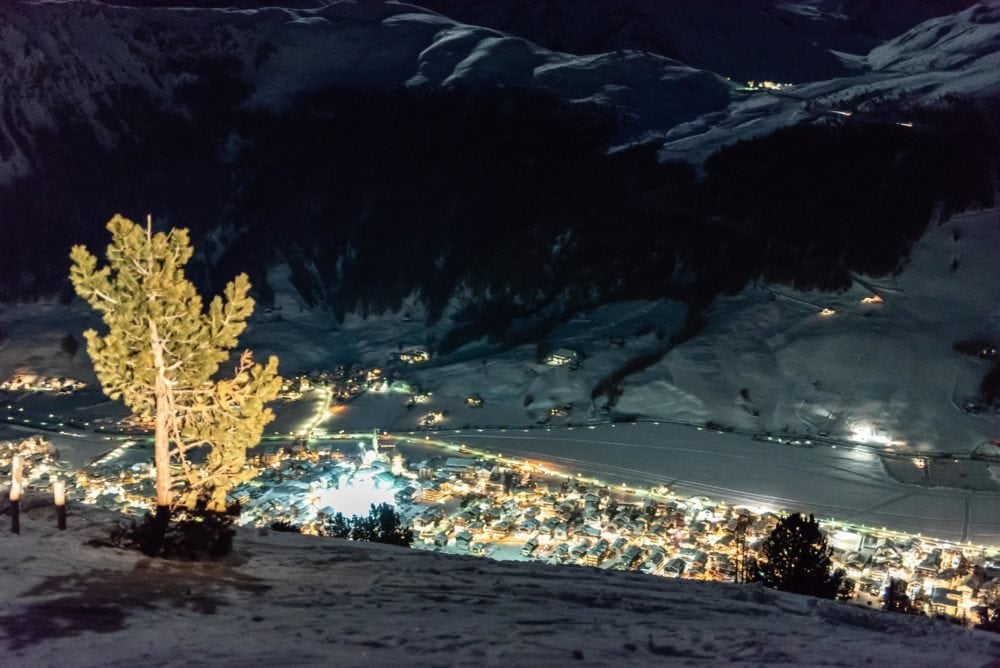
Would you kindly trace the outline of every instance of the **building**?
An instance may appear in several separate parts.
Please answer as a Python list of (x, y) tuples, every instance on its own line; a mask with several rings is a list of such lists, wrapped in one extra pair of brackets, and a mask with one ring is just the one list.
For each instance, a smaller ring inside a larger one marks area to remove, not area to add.
[(962, 592), (952, 589), (935, 587), (932, 591), (930, 597), (930, 605), (935, 613), (941, 613), (955, 617), (959, 616), (962, 600)]
[(559, 348), (547, 356), (544, 361), (546, 365), (555, 366), (576, 365), (579, 361), (579, 353), (575, 351), (565, 348)]

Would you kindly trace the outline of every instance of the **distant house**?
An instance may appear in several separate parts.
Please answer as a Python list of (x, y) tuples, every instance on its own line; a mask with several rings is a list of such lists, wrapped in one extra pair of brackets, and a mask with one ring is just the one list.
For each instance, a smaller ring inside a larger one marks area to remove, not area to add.
[(537, 549), (539, 544), (537, 538), (530, 538), (522, 547), (521, 552), (521, 556), (528, 557), (532, 556)]
[(511, 523), (505, 520), (501, 520), (493, 524), (490, 528), (493, 537), (498, 538), (503, 538), (510, 534), (512, 527)]
[(518, 533), (524, 536), (528, 536), (538, 531), (540, 522), (534, 518), (523, 521), (518, 529)]
[(598, 566), (605, 558), (609, 551), (609, 545), (607, 540), (601, 539), (592, 547), (588, 550), (585, 556), (585, 564), (591, 566)]
[(919, 573), (926, 577), (931, 577), (937, 574), (941, 566), (942, 553), (940, 549), (933, 549), (916, 568)]
[(552, 366), (564, 366), (578, 363), (579, 359), (579, 352), (565, 348), (559, 348), (548, 355), (545, 359), (545, 364)]
[(438, 502), (445, 498), (449, 495), (447, 489), (437, 482), (430, 482), (422, 490), (421, 497), (424, 501), (431, 502)]
[(935, 587), (931, 592), (930, 603), (935, 613), (942, 613), (953, 616), (958, 616), (961, 607), (962, 597), (962, 593), (956, 590), (944, 588), (939, 588)]
[(392, 489), (396, 483), (396, 479), (391, 473), (383, 471), (375, 475), (373, 479), (376, 489)]
[(440, 468), (438, 472), (442, 473), (450, 478), (467, 481), (476, 481), (478, 468), (477, 468), (477, 460), (469, 458), (448, 457)]
[(683, 559), (675, 558), (666, 563), (663, 569), (663, 574), (668, 577), (679, 577), (683, 574), (686, 567), (686, 563)]
[(640, 572), (647, 574), (652, 574), (658, 572), (665, 558), (664, 553), (660, 551), (652, 551), (647, 559), (640, 568)]
[(639, 546), (632, 545), (625, 548), (619, 560), (620, 568), (627, 570), (631, 570), (641, 559), (643, 555), (643, 551)]
[(426, 349), (420, 348), (414, 348), (399, 352), (394, 355), (395, 360), (403, 363), (412, 364), (424, 363), (430, 359), (430, 354)]

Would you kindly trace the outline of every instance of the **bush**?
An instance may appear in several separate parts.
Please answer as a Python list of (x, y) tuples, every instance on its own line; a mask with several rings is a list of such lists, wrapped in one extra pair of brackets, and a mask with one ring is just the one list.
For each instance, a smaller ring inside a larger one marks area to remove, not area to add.
[(977, 624), (975, 628), (996, 633), (1000, 633), (1000, 601), (997, 601), (982, 614), (982, 619), (981, 623)]
[(980, 383), (979, 390), (981, 399), (987, 404), (991, 406), (1000, 404), (1000, 364), (998, 364), (985, 374)]
[(204, 510), (187, 511), (183, 518), (168, 525), (162, 539), (158, 535), (158, 529), (154, 515), (148, 512), (141, 521), (131, 520), (127, 522), (123, 521), (112, 531), (107, 541), (97, 541), (93, 544), (141, 551), (148, 556), (157, 556), (167, 559), (191, 560), (218, 559), (226, 556), (231, 552), (235, 530), (233, 526), (235, 515)]
[(79, 347), (79, 343), (72, 333), (67, 333), (61, 340), (60, 344), (61, 350), (72, 358), (77, 354)]
[(300, 533), (300, 527), (284, 520), (278, 520), (270, 524), (270, 529), (274, 531), (281, 532)]

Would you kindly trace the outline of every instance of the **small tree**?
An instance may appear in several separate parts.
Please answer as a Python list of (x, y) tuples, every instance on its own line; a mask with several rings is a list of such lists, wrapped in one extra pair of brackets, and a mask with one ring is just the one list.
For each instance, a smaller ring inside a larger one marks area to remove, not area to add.
[(357, 541), (375, 542), (409, 547), (412, 543), (413, 533), (411, 528), (402, 524), (401, 518), (392, 505), (385, 502), (377, 506), (372, 505), (367, 517), (353, 516), (349, 519), (339, 512), (327, 519), (322, 529), (322, 534), (329, 537), (346, 538)]
[(888, 611), (906, 614), (910, 614), (914, 612), (913, 607), (907, 592), (907, 581), (895, 578), (890, 578), (889, 583), (883, 597), (883, 609)]
[(412, 544), (413, 536), (412, 529), (402, 524), (402, 520), (393, 506), (387, 503), (382, 503), (377, 506), (372, 505), (368, 516), (364, 518), (354, 518), (351, 534), (352, 539), (396, 545), (408, 547)]
[(1000, 601), (995, 601), (992, 605), (985, 608), (981, 613), (981, 621), (975, 628), (996, 633), (1000, 633)]
[(799, 512), (784, 518), (764, 541), (760, 550), (754, 580), (779, 590), (833, 599), (836, 595), (843, 577), (843, 571), (831, 572), (831, 549), (812, 514), (807, 521)]
[(333, 517), (327, 518), (322, 530), (322, 535), (339, 538), (350, 538), (352, 529), (352, 520), (358, 520), (357, 516), (349, 520), (342, 513), (338, 512)]
[[(85, 331), (87, 349), (104, 392), (112, 399), (121, 399), (136, 415), (155, 418), (155, 448), (157, 524), (164, 532), (173, 507), (206, 505), (213, 510), (223, 510), (228, 487), (253, 473), (245, 469), (245, 450), (258, 442), (265, 425), (274, 418), (264, 404), (276, 397), (282, 381), (277, 374), (277, 358), (271, 357), (266, 366), (254, 363), (248, 350), (241, 355), (232, 379), (212, 381), (221, 364), (227, 360), (253, 309), (248, 278), (242, 273), (225, 287), (225, 298), (215, 297), (206, 311), (194, 285), (184, 276), (184, 267), (193, 254), (186, 229), (153, 234), (149, 220), (145, 229), (117, 214), (107, 225), (113, 239), (107, 250), (107, 265), (99, 267), (97, 258), (81, 245), (72, 247), (70, 279), (77, 293), (101, 314), (108, 332)], [(187, 452), (200, 447), (209, 448), (203, 466), (193, 466)], [(173, 463), (181, 468), (180, 489), (175, 486)]]

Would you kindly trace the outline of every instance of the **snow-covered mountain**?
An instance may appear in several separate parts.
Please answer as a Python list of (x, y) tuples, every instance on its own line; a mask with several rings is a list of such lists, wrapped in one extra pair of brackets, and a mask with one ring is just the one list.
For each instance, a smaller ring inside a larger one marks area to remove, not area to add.
[[(688, 303), (692, 316), (718, 295), (735, 293), (759, 277), (809, 288), (845, 287), (855, 272), (875, 277), (896, 271), (933, 214), (991, 205), (996, 130), (991, 126), (1000, 17), (994, 3), (920, 3), (907, 15), (900, 4), (803, 0), (795, 2), (615, 3), (560, 3), (433, 4), (440, 12), (397, 2), (338, 2), (297, 6), (164, 7), (162, 2), (20, 2), (0, 3), (0, 221), (10, 253), (0, 265), (0, 299), (28, 299), (65, 290), (67, 246), (79, 242), (98, 249), (106, 240), (100, 225), (113, 213), (156, 214), (157, 224), (192, 227), (199, 255), (191, 273), (209, 291), (238, 271), (248, 271), (263, 303), (328, 307), (337, 315), (399, 310), (412, 297), (431, 322), (446, 312), (452, 320), (417, 337), (444, 355), (476, 340), (513, 347), (543, 336), (577, 311), (612, 300), (669, 298)], [(803, 82), (790, 89), (746, 92), (720, 75), (743, 60), (772, 67), (806, 68)], [(837, 30), (860, 25), (871, 53), (831, 54)], [(627, 398), (643, 413), (651, 401), (638, 391)], [(672, 159), (704, 163), (706, 179)], [(482, 20), (518, 34), (471, 24), (478, 6)], [(761, 138), (736, 150), (717, 150), (748, 138)], [(673, 41), (658, 45), (641, 41), (654, 34)], [(586, 399), (598, 377), (576, 389)], [(697, 414), (711, 420), (715, 402)], [(896, 28), (909, 31), (885, 42)]]
[[(528, 2), (464, 3), (430, 0), (425, 4), (441, 13), (404, 3), (339, 1), (312, 8), (288, 6), (247, 9), (110, 5), (95, 1), (15, 1), (0, 6), (0, 89), (3, 93), (0, 121), (0, 184), (39, 170), (40, 136), (86, 130), (104, 147), (145, 132), (127, 118), (129, 106), (148, 105), (161, 112), (191, 117), (199, 107), (280, 110), (307, 95), (332, 87), (385, 87), (496, 86), (545, 90), (572, 102), (590, 102), (613, 109), (625, 121), (617, 140), (626, 142), (669, 131), (680, 123), (709, 126), (733, 140), (747, 135), (739, 128), (762, 116), (760, 100), (743, 101), (721, 77), (796, 82), (837, 81), (796, 92), (795, 99), (825, 99), (835, 92), (842, 97), (879, 87), (884, 95), (917, 89), (925, 100), (948, 92), (995, 93), (995, 78), (985, 76), (997, 55), (997, 9), (984, 2), (945, 17), (935, 15), (969, 4), (964, 0), (942, 3), (868, 5), (841, 1), (660, 3), (638, 0), (626, 3)], [(866, 59), (838, 57), (830, 40), (807, 33), (800, 25), (849, 27), (874, 49)], [(766, 107), (764, 129), (809, 119), (786, 100)], [(927, 16), (931, 19), (883, 45), (876, 41)], [(670, 155), (680, 155), (677, 136), (690, 137), (690, 126), (671, 134)], [(937, 76), (935, 85), (900, 79), (918, 72)], [(883, 76), (850, 77), (861, 68)], [(722, 142), (704, 141), (709, 150)]]
[(926, 20), (960, 11), (974, 4), (975, 0), (790, 0), (753, 0), (754, 4), (806, 38), (825, 48), (841, 53), (863, 54), (878, 45), (903, 33)]
[[(913, 74), (937, 71), (963, 72), (977, 70), (995, 69), (1000, 58), (1000, 7), (993, 3), (979, 3), (963, 11), (924, 22), (903, 34), (873, 49), (867, 56), (867, 62), (873, 70), (903, 72)], [(993, 85), (998, 85), (994, 76)]]
[(695, 3), (630, 0), (623, 2), (582, 2), (571, 0), (513, 0), (501, 2), (471, 3), (458, 0), (428, 0), (422, 4), (469, 23), (488, 26), (521, 36), (554, 49), (579, 54), (590, 54), (626, 49), (634, 49), (661, 54), (681, 61), (689, 65), (731, 77), (736, 80), (761, 79), (797, 82), (831, 78), (845, 74), (846, 68), (829, 50), (805, 37), (794, 28), (750, 2), (732, 2), (725, 0), (705, 0)]
[(5, 534), (0, 583), (0, 648), (5, 666), (249, 665), (346, 666), (397, 665), (425, 666), (578, 665), (828, 665), (993, 666), (1000, 647), (996, 635), (959, 628), (947, 623), (745, 586), (712, 584), (585, 568), (499, 562), (292, 534), (239, 532), (234, 555), (224, 562), (170, 562), (145, 558), (137, 553), (87, 546), (86, 540), (105, 537), (110, 518), (71, 509), (68, 532), (57, 532), (51, 507), (35, 507), (23, 515), (21, 536)]
[(829, 118), (833, 112), (874, 112), (884, 114), (881, 119), (910, 123), (918, 109), (938, 106), (950, 98), (988, 99), (1000, 95), (1000, 80), (995, 73), (1000, 55), (1000, 9), (995, 3), (981, 2), (962, 11), (928, 20), (900, 35), (875, 47), (866, 56), (849, 58), (856, 70), (855, 74), (800, 85), (791, 90), (773, 95), (737, 99), (724, 111), (710, 113), (667, 132), (663, 157), (700, 161), (722, 146), (773, 132), (777, 128)]
[(33, 172), (37, 166), (37, 137), (47, 132), (62, 132), (72, 122), (91, 132), (104, 147), (140, 131), (127, 122), (127, 105), (148, 104), (162, 112), (190, 115), (205, 103), (224, 107), (237, 102), (249, 109), (281, 111), (303, 96), (333, 87), (497, 86), (544, 89), (572, 102), (593, 102), (614, 108), (630, 119), (627, 136), (667, 127), (728, 104), (730, 86), (719, 77), (660, 56), (636, 52), (620, 52), (577, 57), (550, 51), (524, 40), (484, 28), (466, 25), (416, 7), (392, 2), (335, 2), (316, 9), (268, 8), (239, 10), (225, 9), (134, 8), (90, 2), (17, 2), (0, 5), (0, 90), (4, 91), (0, 121), (0, 184)]

